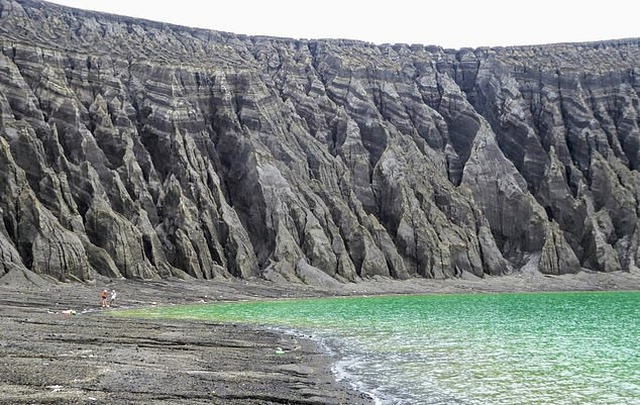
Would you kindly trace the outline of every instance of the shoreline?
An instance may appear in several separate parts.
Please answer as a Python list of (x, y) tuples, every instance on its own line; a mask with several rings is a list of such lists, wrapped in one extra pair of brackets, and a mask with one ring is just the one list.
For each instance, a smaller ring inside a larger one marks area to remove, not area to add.
[[(306, 285), (281, 285), (259, 280), (245, 281), (161, 280), (147, 281), (98, 279), (91, 283), (62, 283), (52, 282), (32, 273), (12, 272), (0, 279), (0, 404), (22, 404), (45, 403), (78, 404), (101, 402), (140, 404), (345, 404), (362, 405), (375, 403), (372, 397), (355, 389), (350, 381), (338, 380), (333, 368), (337, 359), (310, 337), (301, 337), (266, 328), (242, 324), (185, 320), (128, 318), (108, 315), (113, 310), (158, 306), (236, 301), (403, 294), (493, 293), (584, 291), (640, 291), (640, 271), (616, 274), (584, 272), (565, 276), (545, 276), (538, 273), (521, 273), (510, 276), (445, 280), (414, 279), (402, 281), (379, 278), (358, 283), (314, 287)], [(117, 307), (100, 309), (100, 293), (104, 288), (118, 291)], [(284, 353), (275, 353), (280, 346)]]

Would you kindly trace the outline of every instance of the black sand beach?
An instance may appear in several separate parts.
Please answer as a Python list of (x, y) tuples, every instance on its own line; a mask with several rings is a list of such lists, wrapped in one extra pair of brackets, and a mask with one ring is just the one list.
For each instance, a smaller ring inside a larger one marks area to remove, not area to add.
[[(640, 290), (640, 273), (584, 273), (568, 276), (548, 277), (536, 273), (487, 279), (425, 280), (398, 281), (378, 279), (361, 283), (319, 288), (300, 285), (282, 285), (261, 281), (141, 281), (101, 279), (89, 284), (53, 282), (32, 274), (11, 273), (0, 279), (0, 404), (279, 404), (373, 404), (367, 394), (356, 391), (345, 382), (337, 381), (331, 370), (334, 359), (311, 341), (245, 325), (189, 321), (137, 319), (109, 316), (118, 309), (155, 305), (167, 305), (228, 300), (253, 300), (274, 298), (388, 294), (598, 290)], [(118, 290), (118, 306), (100, 309), (100, 291), (105, 288)], [(283, 354), (275, 353), (277, 346), (285, 350)]]

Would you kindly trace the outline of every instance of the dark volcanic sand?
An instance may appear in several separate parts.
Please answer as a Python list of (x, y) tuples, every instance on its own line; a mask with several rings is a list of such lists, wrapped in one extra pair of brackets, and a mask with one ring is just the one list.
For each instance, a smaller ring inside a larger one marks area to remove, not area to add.
[[(189, 321), (136, 319), (108, 316), (119, 308), (231, 300), (342, 295), (369, 295), (385, 293), (436, 293), (595, 290), (640, 290), (640, 276), (637, 272), (610, 274), (581, 273), (573, 276), (545, 277), (535, 273), (489, 279), (427, 280), (395, 281), (383, 279), (319, 288), (297, 285), (279, 285), (267, 282), (165, 281), (98, 280), (89, 284), (52, 282), (29, 273), (13, 272), (0, 278), (0, 404), (303, 404), (373, 404), (369, 397), (352, 389), (346, 382), (337, 382), (331, 371), (332, 358), (313, 342), (246, 325)], [(118, 307), (101, 310), (99, 292), (104, 288), (118, 290)], [(275, 354), (276, 347), (283, 347), (285, 354)]]

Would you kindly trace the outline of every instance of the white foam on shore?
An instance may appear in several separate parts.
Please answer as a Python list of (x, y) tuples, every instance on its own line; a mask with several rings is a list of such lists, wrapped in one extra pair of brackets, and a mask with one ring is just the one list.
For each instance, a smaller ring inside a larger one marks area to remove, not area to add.
[(333, 364), (332, 369), (337, 381), (343, 381), (349, 384), (353, 389), (366, 395), (373, 400), (375, 405), (394, 404), (396, 399), (382, 394), (378, 389), (368, 384), (356, 374), (349, 371), (349, 370), (369, 367), (365, 355), (344, 355), (344, 353), (349, 351), (346, 344), (340, 338), (334, 337), (328, 339), (324, 337), (316, 336), (310, 337), (319, 344), (327, 354), (339, 358)]
[(276, 327), (269, 327), (269, 328), (285, 335), (294, 336), (299, 339), (306, 339), (311, 341), (318, 345), (328, 357), (337, 357), (338, 361), (334, 362), (331, 368), (337, 382), (345, 382), (356, 391), (361, 393), (369, 397), (375, 405), (391, 404), (392, 399), (383, 399), (382, 395), (376, 392), (377, 390), (369, 386), (363, 381), (358, 379), (356, 375), (347, 371), (350, 368), (366, 367), (366, 362), (363, 357), (359, 356), (345, 357), (340, 354), (337, 347), (339, 342), (339, 338), (334, 338), (330, 339), (334, 344), (328, 342), (329, 339), (316, 334), (303, 332), (299, 330)]
[(348, 372), (347, 369), (365, 361), (360, 358), (355, 357), (350, 359), (344, 358), (333, 364), (332, 371), (336, 377), (337, 381), (346, 381), (353, 389), (366, 395), (372, 399), (375, 405), (384, 405), (386, 401), (374, 390), (362, 381), (357, 379), (356, 376)]

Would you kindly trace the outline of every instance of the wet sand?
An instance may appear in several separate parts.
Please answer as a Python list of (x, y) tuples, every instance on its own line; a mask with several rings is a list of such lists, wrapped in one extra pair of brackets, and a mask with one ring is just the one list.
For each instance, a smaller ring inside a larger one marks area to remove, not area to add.
[[(373, 279), (365, 282), (318, 287), (299, 285), (279, 285), (263, 281), (184, 281), (178, 280), (144, 281), (99, 279), (91, 283), (59, 283), (28, 273), (14, 272), (0, 278), (0, 404), (277, 404), (373, 404), (372, 400), (367, 394), (356, 391), (345, 382), (337, 381), (331, 370), (334, 359), (311, 341), (248, 325), (180, 320), (133, 319), (114, 316), (112, 312), (124, 308), (233, 300), (250, 300), (352, 295), (543, 291), (640, 290), (640, 272), (607, 274), (585, 272), (569, 276), (543, 276), (534, 272), (505, 277), (477, 279), (395, 281), (386, 279)], [(100, 292), (105, 288), (118, 290), (117, 306), (104, 309), (100, 308)], [(280, 346), (284, 353), (275, 353)]]

